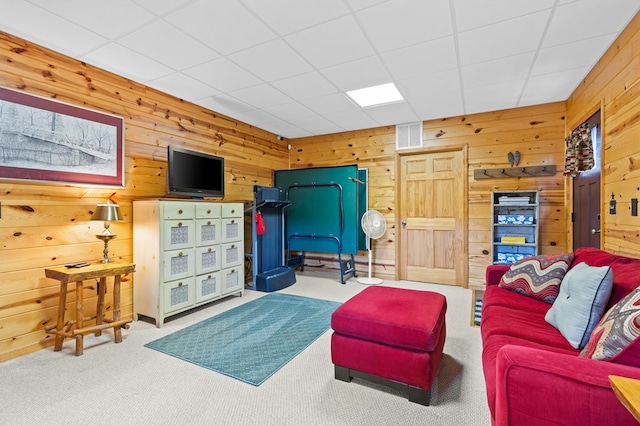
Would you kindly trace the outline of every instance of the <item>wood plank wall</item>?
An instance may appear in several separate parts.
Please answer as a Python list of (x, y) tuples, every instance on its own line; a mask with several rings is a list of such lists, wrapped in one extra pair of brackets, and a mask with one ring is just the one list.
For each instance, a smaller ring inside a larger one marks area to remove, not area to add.
[[(93, 236), (100, 226), (88, 220), (95, 204), (110, 198), (121, 205), (126, 221), (111, 225), (118, 236), (109, 246), (113, 255), (126, 261), (132, 261), (131, 203), (133, 199), (165, 196), (166, 145), (173, 144), (225, 156), (228, 201), (251, 201), (253, 184), (271, 185), (272, 170), (307, 167), (352, 164), (370, 168), (371, 207), (383, 211), (390, 229), (384, 240), (377, 240), (374, 274), (395, 278), (395, 126), (291, 140), (292, 150), (270, 133), (194, 105), (0, 32), (0, 86), (6, 87), (125, 117), (125, 188), (86, 187), (0, 180), (0, 362), (53, 344), (41, 328), (52, 321), (57, 311), (58, 284), (44, 278), (44, 267), (101, 257), (102, 244)], [(426, 147), (468, 145), (469, 286), (481, 288), (485, 266), (490, 263), (490, 193), (494, 190), (539, 189), (542, 201), (541, 253), (567, 252), (570, 238), (567, 180), (558, 172), (554, 177), (474, 180), (474, 169), (507, 166), (506, 152), (518, 149), (522, 154), (522, 165), (555, 164), (562, 168), (564, 135), (602, 105), (604, 121), (603, 211), (610, 193), (616, 193), (619, 215), (603, 217), (603, 247), (611, 251), (640, 256), (639, 219), (628, 212), (630, 199), (640, 195), (640, 146), (633, 138), (639, 130), (640, 20), (637, 16), (566, 102), (423, 122)], [(126, 318), (131, 316), (133, 274), (123, 286), (123, 312)], [(87, 289), (87, 307), (95, 301), (95, 292)], [(365, 256), (358, 256), (359, 270), (364, 272)], [(75, 302), (71, 294), (68, 309)]]
[[(484, 284), (485, 267), (491, 263), (491, 191), (540, 190), (541, 205), (540, 253), (560, 253), (567, 250), (564, 198), (564, 179), (562, 175), (565, 125), (565, 104), (555, 103), (423, 122), (424, 149), (468, 146), (468, 199), (469, 281), (460, 285), (481, 288)], [(396, 169), (395, 126), (297, 139), (292, 140), (292, 168), (298, 168), (353, 164), (369, 169), (369, 207), (381, 211), (386, 219), (388, 231), (383, 238), (374, 242), (374, 276), (396, 278), (396, 236), (395, 229), (397, 208), (395, 194)], [(554, 176), (474, 180), (474, 169), (509, 167), (507, 152), (521, 151), (521, 166), (556, 164), (559, 170)], [(320, 255), (318, 259), (309, 258), (309, 266), (316, 264), (335, 269), (338, 265), (329, 263), (327, 257)], [(367, 258), (360, 256), (355, 259), (360, 273), (365, 273)]]
[[(601, 236), (602, 248), (608, 251), (640, 258), (640, 216), (631, 216), (631, 198), (640, 199), (640, 144), (638, 140), (640, 136), (640, 14), (635, 16), (622, 33), (570, 97), (567, 102), (567, 122), (569, 130), (575, 128), (590, 116), (596, 109), (601, 108), (603, 120), (602, 139), (603, 150)], [(610, 215), (608, 205), (613, 193), (617, 202), (616, 215)]]
[[(286, 142), (279, 142), (275, 135), (189, 103), (27, 42), (0, 31), (0, 86), (124, 117), (125, 121), (125, 188), (90, 187), (18, 181), (0, 180), (0, 361), (51, 346), (53, 339), (42, 331), (43, 326), (55, 320), (60, 284), (44, 277), (43, 268), (73, 262), (102, 258), (102, 242), (94, 237), (103, 225), (88, 221), (96, 204), (110, 199), (120, 204), (125, 220), (112, 223), (112, 229), (118, 236), (109, 245), (111, 255), (126, 261), (132, 261), (132, 199), (164, 197), (166, 192), (166, 148), (169, 144), (225, 156), (226, 201), (251, 201), (253, 197), (253, 184), (272, 185), (272, 170), (288, 168)], [(125, 318), (132, 317), (132, 286), (135, 281), (135, 275), (126, 279), (122, 294), (122, 311)], [(95, 308), (95, 286), (86, 284), (85, 306)], [(68, 299), (68, 318), (75, 305), (74, 285)]]

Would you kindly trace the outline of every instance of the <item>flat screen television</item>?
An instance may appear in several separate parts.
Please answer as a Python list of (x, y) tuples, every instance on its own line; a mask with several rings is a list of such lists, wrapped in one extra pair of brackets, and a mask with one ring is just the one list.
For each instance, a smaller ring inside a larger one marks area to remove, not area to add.
[(200, 152), (169, 146), (168, 151), (167, 181), (168, 187), (168, 195), (187, 196), (194, 198), (202, 198), (206, 197), (223, 198), (225, 189), (224, 182), (224, 158), (217, 156)]

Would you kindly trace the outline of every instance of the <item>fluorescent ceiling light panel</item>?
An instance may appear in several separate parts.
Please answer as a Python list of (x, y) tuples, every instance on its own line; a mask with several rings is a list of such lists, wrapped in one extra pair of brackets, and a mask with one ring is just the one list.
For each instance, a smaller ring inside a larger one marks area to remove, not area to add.
[(396, 87), (393, 83), (389, 83), (381, 85), (375, 86), (356, 90), (348, 91), (345, 93), (358, 104), (362, 107), (367, 107), (405, 100), (404, 99)]

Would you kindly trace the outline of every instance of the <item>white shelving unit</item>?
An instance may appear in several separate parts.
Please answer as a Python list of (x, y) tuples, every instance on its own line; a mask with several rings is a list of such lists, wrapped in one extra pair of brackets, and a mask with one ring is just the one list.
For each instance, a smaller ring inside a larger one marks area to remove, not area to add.
[(494, 264), (512, 264), (524, 257), (538, 255), (539, 215), (539, 191), (510, 191), (508, 192), (492, 192), (492, 260)]
[(134, 285), (134, 320), (140, 315), (154, 318), (157, 327), (162, 326), (168, 317), (230, 295), (242, 296), (244, 292), (244, 225), (243, 203), (220, 203), (204, 201), (151, 199), (133, 202), (133, 224), (134, 262), (137, 267)]

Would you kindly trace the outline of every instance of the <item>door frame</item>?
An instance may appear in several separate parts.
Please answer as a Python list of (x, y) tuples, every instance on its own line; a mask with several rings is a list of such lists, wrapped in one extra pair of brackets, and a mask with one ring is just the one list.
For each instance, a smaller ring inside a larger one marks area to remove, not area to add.
[[(600, 110), (600, 119), (601, 131), (600, 149), (598, 153), (601, 163), (600, 192), (601, 196), (600, 203), (600, 247), (604, 248), (605, 224), (606, 212), (605, 210), (607, 201), (604, 196), (604, 181), (603, 174), (604, 170), (605, 134), (605, 108), (604, 99), (601, 99), (599, 103), (588, 110), (580, 119), (574, 122), (578, 124), (570, 124), (565, 120), (565, 137), (569, 135), (572, 130), (587, 120)], [(574, 230), (572, 218), (573, 212), (573, 201), (574, 197), (573, 178), (570, 176), (565, 176), (565, 204), (567, 231), (566, 247), (571, 251), (573, 251)]]
[(469, 288), (469, 266), (468, 243), (469, 238), (468, 217), (468, 183), (469, 179), (468, 150), (468, 144), (452, 144), (396, 151), (395, 166), (396, 171), (395, 198), (396, 211), (395, 218), (396, 240), (396, 249), (395, 257), (396, 261), (395, 276), (395, 280), (399, 280), (407, 273), (403, 269), (403, 264), (400, 260), (406, 254), (402, 252), (403, 243), (402, 238), (402, 219), (403, 215), (402, 206), (401, 169), (401, 161), (403, 157), (426, 154), (457, 151), (461, 151), (464, 170), (463, 175), (468, 177), (460, 182), (461, 190), (466, 201), (463, 205), (461, 220), (463, 240), (461, 243), (462, 251), (460, 254), (462, 260), (461, 270), (462, 274), (460, 287), (465, 288)]

